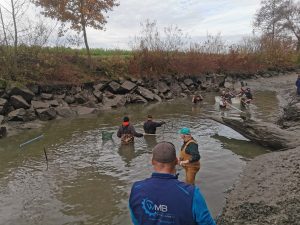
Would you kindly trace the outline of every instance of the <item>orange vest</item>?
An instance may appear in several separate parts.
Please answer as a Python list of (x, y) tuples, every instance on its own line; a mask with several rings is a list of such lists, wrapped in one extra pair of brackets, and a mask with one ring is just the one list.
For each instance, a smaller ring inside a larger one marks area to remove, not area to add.
[[(181, 148), (180, 155), (180, 160), (182, 161), (189, 160), (191, 159), (191, 155), (186, 153), (186, 149), (190, 143), (194, 143), (197, 144), (197, 142), (193, 139), (192, 139), (185, 143), (185, 145)], [(185, 166), (192, 167), (199, 167), (200, 169), (200, 162), (198, 161), (194, 162), (185, 164)]]

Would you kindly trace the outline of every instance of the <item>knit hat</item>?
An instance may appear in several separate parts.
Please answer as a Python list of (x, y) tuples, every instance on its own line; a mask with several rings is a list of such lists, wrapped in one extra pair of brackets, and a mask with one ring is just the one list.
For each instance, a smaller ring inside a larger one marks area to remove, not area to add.
[(154, 160), (160, 163), (170, 163), (175, 161), (176, 159), (176, 152), (175, 147), (172, 143), (168, 142), (160, 142), (154, 147), (152, 151), (153, 155), (153, 160)]
[(188, 135), (192, 134), (191, 133), (189, 128), (185, 127), (184, 127), (179, 130), (179, 134)]
[(123, 122), (129, 122), (129, 117), (125, 116), (123, 119)]

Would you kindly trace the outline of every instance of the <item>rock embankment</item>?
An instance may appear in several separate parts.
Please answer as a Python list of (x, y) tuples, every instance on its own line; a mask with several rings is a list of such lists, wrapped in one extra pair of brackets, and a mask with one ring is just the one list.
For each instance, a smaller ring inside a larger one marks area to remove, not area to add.
[(223, 85), (226, 79), (232, 81), (232, 78), (227, 78), (223, 75), (208, 75), (199, 77), (184, 77), (177, 78), (170, 76), (166, 76), (160, 80), (132, 79), (128, 80), (122, 79), (110, 81), (104, 81), (96, 83), (88, 83), (77, 86), (71, 85), (39, 85), (33, 84), (26, 87), (21, 87), (14, 85), (8, 85), (5, 87), (0, 87), (0, 121), (1, 127), (0, 134), (0, 138), (6, 136), (10, 123), (27, 123), (33, 121), (46, 121), (58, 118), (65, 118), (89, 114), (96, 113), (100, 110), (121, 107), (130, 104), (143, 104), (168, 100), (178, 97), (184, 97), (198, 91), (218, 91), (219, 87)]

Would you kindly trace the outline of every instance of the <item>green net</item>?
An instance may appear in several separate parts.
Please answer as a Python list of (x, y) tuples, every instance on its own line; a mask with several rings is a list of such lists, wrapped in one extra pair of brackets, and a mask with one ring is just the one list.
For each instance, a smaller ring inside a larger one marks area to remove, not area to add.
[(114, 132), (102, 131), (102, 140), (106, 141), (107, 140), (111, 140)]

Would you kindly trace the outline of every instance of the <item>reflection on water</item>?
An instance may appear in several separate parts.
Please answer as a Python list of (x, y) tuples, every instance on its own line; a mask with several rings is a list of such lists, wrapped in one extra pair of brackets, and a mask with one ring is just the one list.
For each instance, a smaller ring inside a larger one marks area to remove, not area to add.
[[(198, 141), (201, 157), (201, 169), (197, 176), (196, 184), (200, 187), (214, 216), (218, 214), (225, 202), (224, 193), (235, 181), (245, 164), (245, 160), (264, 153), (266, 149), (257, 146), (229, 128), (212, 121), (199, 118), (206, 114), (220, 114), (213, 102), (214, 96), (207, 95), (206, 101), (199, 105), (192, 105), (189, 100), (180, 100), (146, 106), (139, 105), (103, 113), (99, 115), (69, 120), (54, 121), (48, 124), (46, 128), (26, 132), (18, 136), (0, 140), (0, 224), (10, 225), (41, 224), (45, 225), (64, 224), (130, 224), (127, 206), (127, 201), (131, 186), (134, 181), (149, 177), (152, 171), (151, 163), (151, 149), (159, 142), (164, 140), (173, 142), (178, 152), (182, 143), (177, 132), (181, 127), (186, 126), (190, 127), (194, 137)], [(129, 115), (137, 131), (142, 132), (142, 125), (148, 114), (152, 114), (158, 120), (164, 120), (168, 124), (158, 129), (157, 136), (149, 136), (142, 138), (136, 138), (134, 145), (122, 145), (114, 132), (111, 140), (102, 140), (101, 135), (103, 131), (111, 132), (117, 130), (123, 115)], [(41, 140), (26, 146), (20, 150), (19, 144), (43, 133), (45, 137)], [(47, 171), (43, 150), (45, 146), (47, 150), (49, 161), (49, 168)], [(179, 179), (184, 180), (184, 170), (177, 168), (180, 174)], [(237, 115), (236, 110), (230, 110), (225, 112), (230, 115)]]

